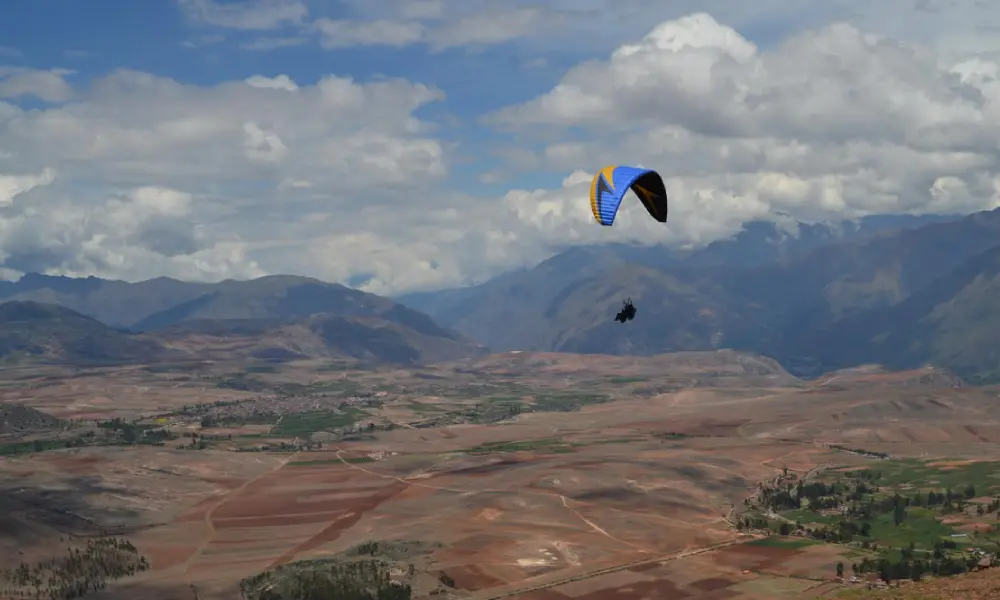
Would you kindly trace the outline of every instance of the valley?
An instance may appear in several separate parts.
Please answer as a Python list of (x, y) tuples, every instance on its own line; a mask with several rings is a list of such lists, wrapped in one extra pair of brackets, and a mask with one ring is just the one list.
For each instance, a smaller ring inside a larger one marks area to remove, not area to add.
[[(843, 371), (818, 380), (798, 380), (769, 359), (736, 351), (632, 357), (512, 352), (430, 365), (357, 368), (323, 358), (283, 363), (241, 361), (83, 368), (33, 366), (5, 371), (0, 396), (5, 407), (25, 403), (58, 422), (20, 416), (28, 424), (3, 436), (2, 447), (21, 444), (1, 457), (6, 568), (46, 560), (90, 539), (127, 538), (150, 568), (107, 583), (93, 598), (232, 598), (245, 578), (283, 566), (299, 574), (313, 561), (379, 561), (418, 598), (475, 598), (818, 598), (853, 587), (834, 581), (838, 563), (878, 562), (879, 552), (854, 543), (826, 543), (780, 526), (787, 521), (813, 524), (801, 514), (781, 512), (750, 529), (739, 524), (754, 517), (761, 486), (783, 476), (823, 482), (843, 468), (887, 469), (894, 461), (975, 460), (984, 466), (978, 480), (948, 479), (958, 492), (970, 483), (989, 501), (1000, 434), (993, 388), (964, 386), (945, 371), (930, 369), (895, 373), (872, 368)], [(927, 544), (968, 528), (951, 514), (924, 533), (889, 538), (883, 524), (871, 541)], [(990, 549), (990, 534), (963, 541)], [(888, 462), (845, 450), (853, 448), (892, 458)]]

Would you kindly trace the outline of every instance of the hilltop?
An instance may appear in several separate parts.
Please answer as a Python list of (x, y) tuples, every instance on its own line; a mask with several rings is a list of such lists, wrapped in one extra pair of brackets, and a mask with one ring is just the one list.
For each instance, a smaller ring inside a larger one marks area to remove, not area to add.
[(22, 403), (16, 404), (8, 404), (0, 403), (0, 434), (10, 434), (37, 431), (48, 431), (60, 426), (62, 422), (58, 419), (41, 411), (32, 408)]

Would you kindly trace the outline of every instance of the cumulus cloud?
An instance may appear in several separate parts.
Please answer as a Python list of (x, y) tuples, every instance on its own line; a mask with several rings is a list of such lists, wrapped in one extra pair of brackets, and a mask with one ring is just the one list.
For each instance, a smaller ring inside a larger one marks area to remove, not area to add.
[(45, 110), (11, 109), (12, 114), (0, 122), (3, 147), (18, 149), (8, 162), (27, 170), (56, 163), (66, 176), (100, 177), (103, 182), (125, 185), (173, 185), (182, 179), (192, 190), (270, 178), (260, 170), (260, 159), (280, 165), (282, 175), (311, 181), (333, 183), (345, 190), (360, 189), (372, 181), (384, 179), (385, 150), (419, 160), (417, 165), (394, 163), (399, 170), (393, 177), (443, 175), (442, 150), (432, 139), (421, 136), (423, 124), (411, 114), (420, 107), (445, 98), (437, 89), (400, 80), (382, 80), (366, 84), (330, 75), (309, 86), (300, 86), (284, 74), (271, 78), (260, 76), (200, 88), (138, 71), (118, 70), (78, 91), (77, 102)]
[[(296, 272), (333, 280), (374, 271), (388, 280), (388, 269), (403, 270), (407, 265), (378, 259), (378, 246), (337, 246), (339, 236), (360, 231), (377, 232), (397, 203), (405, 205), (395, 218), (401, 223), (436, 202), (433, 185), (448, 174), (446, 146), (430, 135), (429, 126), (412, 114), (422, 106), (445, 99), (441, 90), (404, 80), (384, 79), (366, 83), (329, 75), (306, 85), (281, 74), (199, 87), (136, 71), (118, 70), (73, 91), (74, 102), (53, 107), (28, 109), (0, 102), (0, 148), (11, 149), (0, 162), (0, 261), (4, 268), (135, 279), (163, 275), (202, 280), (255, 276), (270, 272)], [(394, 240), (372, 232), (368, 238), (390, 245)], [(314, 248), (340, 248), (336, 254), (320, 256)], [(362, 206), (371, 208), (363, 222), (357, 216)]]
[(420, 27), (423, 33), (419, 38), (412, 36), (409, 43), (428, 43), (436, 51), (453, 47), (493, 45), (518, 40), (537, 52), (585, 52), (614, 48), (623, 40), (637, 37), (649, 29), (650, 24), (673, 20), (695, 12), (723, 15), (727, 24), (740, 31), (752, 31), (765, 38), (781, 39), (791, 32), (814, 28), (833, 21), (848, 22), (866, 31), (884, 34), (896, 39), (930, 44), (948, 56), (1000, 50), (1000, 39), (995, 34), (1000, 22), (1000, 4), (975, 0), (830, 0), (820, 3), (791, 0), (760, 0), (753, 2), (737, 0), (553, 0), (543, 3), (532, 0), (507, 0), (500, 9), (492, 0), (344, 0), (353, 18), (341, 22), (346, 26), (350, 23), (363, 27), (366, 22)]
[(56, 171), (50, 168), (45, 168), (39, 174), (6, 175), (0, 174), (0, 206), (6, 206), (11, 204), (16, 197), (37, 187), (49, 185), (55, 181), (56, 177)]
[[(890, 212), (966, 212), (1000, 206), (994, 181), (1000, 170), (1000, 89), (996, 81), (997, 63), (980, 58), (949, 64), (926, 48), (908, 45), (840, 23), (796, 35), (775, 48), (762, 50), (735, 31), (702, 12), (657, 26), (639, 41), (620, 46), (607, 60), (583, 64), (570, 70), (549, 93), (491, 115), (490, 122), (514, 130), (586, 131), (588, 139), (548, 145), (538, 158), (551, 168), (595, 171), (606, 163), (640, 164), (658, 169), (668, 180), (672, 222), (665, 227), (637, 214), (600, 233), (600, 239), (702, 243), (733, 232), (745, 221), (781, 211), (809, 221)], [(522, 223), (554, 242), (599, 239), (583, 224), (589, 217), (586, 183), (579, 177), (552, 191), (511, 191), (505, 200)], [(574, 228), (559, 227), (569, 214), (578, 222)]]
[(72, 72), (62, 69), (40, 70), (16, 67), (0, 67), (0, 99), (24, 97), (34, 97), (49, 102), (57, 102), (64, 101), (70, 98), (72, 94), (72, 88), (64, 78)]
[(76, 276), (93, 275), (134, 280), (147, 278), (149, 273), (201, 280), (217, 280), (230, 277), (245, 278), (266, 274), (247, 254), (247, 243), (240, 241), (205, 235), (204, 227), (191, 218), (193, 211), (191, 195), (175, 190), (153, 187), (141, 187), (92, 203), (81, 203), (75, 198), (58, 193), (46, 194), (43, 187), (55, 180), (47, 173), (34, 179), (35, 186), (24, 186), (22, 197), (27, 200), (23, 206), (9, 206), (0, 213), (0, 257), (7, 272), (43, 272)]
[(668, 3), (657, 0), (551, 0), (541, 5), (533, 0), (508, 0), (501, 5), (490, 0), (340, 0), (336, 16), (322, 12), (326, 5), (312, 4), (321, 14), (310, 23), (310, 11), (303, 0), (246, 0), (238, 2), (211, 0), (177, 0), (192, 22), (224, 28), (248, 30), (297, 29), (298, 36), (263, 38), (241, 44), (245, 50), (269, 50), (303, 43), (314, 33), (323, 48), (338, 49), (354, 46), (385, 46), (397, 48), (424, 43), (434, 52), (460, 47), (478, 48), (518, 41), (526, 43), (527, 52), (577, 53), (608, 49), (647, 30), (650, 24), (670, 20), (698, 11), (725, 16), (726, 22), (738, 30), (749, 30), (780, 39), (790, 32), (838, 20), (899, 39), (929, 43), (949, 55), (1000, 50), (1000, 42), (995, 34), (1000, 22), (1000, 5), (979, 0), (828, 0), (819, 4), (788, 0), (760, 0), (750, 3), (739, 0), (676, 0)]

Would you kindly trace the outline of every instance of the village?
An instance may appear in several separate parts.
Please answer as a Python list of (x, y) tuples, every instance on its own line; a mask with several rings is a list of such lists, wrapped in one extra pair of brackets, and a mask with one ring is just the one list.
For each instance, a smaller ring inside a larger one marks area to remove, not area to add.
[[(911, 484), (896, 486), (893, 481), (883, 481), (881, 473), (866, 469), (840, 471), (834, 476), (815, 468), (802, 476), (784, 469), (770, 481), (758, 483), (751, 496), (745, 500), (743, 514), (730, 519), (736, 528), (747, 533), (840, 544), (867, 553), (861, 560), (848, 566), (841, 562), (837, 564), (836, 579), (848, 586), (886, 589), (930, 576), (946, 576), (1000, 567), (1000, 497), (976, 497), (975, 486), (968, 482), (959, 493), (950, 489), (921, 489)], [(926, 532), (907, 530), (910, 542), (901, 545), (902, 531), (893, 532), (905, 522), (914, 527), (926, 526)], [(946, 538), (935, 534), (942, 524), (951, 524), (952, 532)], [(889, 460), (884, 454), (870, 457), (883, 461)], [(959, 524), (970, 531), (955, 529)], [(983, 523), (988, 518), (994, 519), (993, 523)], [(837, 448), (843, 451), (862, 452)]]
[(246, 399), (221, 400), (216, 402), (185, 405), (181, 410), (155, 417), (152, 421), (161, 426), (172, 427), (192, 427), (199, 424), (202, 428), (219, 427), (230, 427), (248, 424), (275, 424), (285, 415), (322, 411), (336, 412), (351, 408), (380, 408), (383, 404), (388, 391), (354, 393), (348, 396), (325, 392), (294, 394), (269, 394)]

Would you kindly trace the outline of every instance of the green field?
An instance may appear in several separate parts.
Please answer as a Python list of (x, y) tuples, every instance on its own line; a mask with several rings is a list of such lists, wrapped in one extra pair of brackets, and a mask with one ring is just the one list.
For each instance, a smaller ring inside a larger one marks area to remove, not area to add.
[[(881, 460), (862, 471), (828, 470), (815, 480), (829, 485), (834, 484), (841, 489), (852, 489), (860, 477), (874, 486), (873, 490), (852, 498), (841, 496), (835, 504), (858, 508), (870, 504), (889, 503), (889, 507), (861, 516), (841, 516), (834, 510), (824, 515), (810, 510), (804, 500), (804, 508), (782, 511), (782, 516), (807, 526), (838, 530), (845, 523), (865, 527), (861, 535), (854, 533), (854, 541), (877, 544), (882, 549), (911, 547), (927, 550), (946, 541), (959, 547), (995, 543), (991, 540), (999, 536), (954, 538), (957, 530), (941, 521), (947, 515), (962, 515), (964, 507), (976, 508), (971, 498), (992, 497), (1000, 493), (1000, 463), (984, 462), (935, 467), (928, 463), (945, 462), (938, 459), (931, 461), (907, 460)], [(899, 515), (894, 514), (892, 507), (897, 495), (906, 507)], [(930, 503), (930, 496), (936, 494), (939, 498)], [(946, 503), (941, 500), (947, 494), (951, 499)], [(988, 514), (991, 521), (997, 518)]]
[(484, 454), (529, 451), (538, 451), (556, 453), (565, 453), (572, 452), (573, 444), (569, 444), (558, 438), (518, 441), (509, 441), (484, 444), (464, 450), (463, 452), (474, 454)]
[(634, 383), (643, 383), (649, 381), (649, 377), (613, 377), (609, 379), (610, 383), (618, 385)]
[(895, 525), (892, 514), (881, 514), (871, 521), (871, 538), (882, 544), (886, 544), (899, 548), (909, 546), (912, 542), (916, 547), (931, 548), (937, 541), (949, 538), (956, 531), (951, 527), (940, 522), (936, 512), (928, 509), (918, 508), (909, 508), (905, 518), (899, 526)]
[(812, 540), (794, 537), (778, 536), (771, 536), (760, 539), (749, 542), (745, 545), (752, 546), (772, 547), (790, 549), (798, 549), (822, 543)]
[(314, 433), (348, 426), (369, 415), (363, 411), (353, 408), (346, 408), (343, 412), (323, 411), (315, 411), (287, 414), (283, 416), (280, 423), (271, 430), (270, 437), (307, 437)]
[(648, 441), (647, 439), (639, 436), (634, 436), (630, 437), (623, 437), (600, 439), (589, 442), (588, 445), (597, 445), (620, 444), (631, 444), (640, 443)]
[(945, 468), (928, 465), (938, 461), (896, 460), (894, 461), (879, 461), (869, 469), (880, 473), (879, 484), (886, 486), (910, 486), (921, 489), (943, 489), (950, 488), (959, 492), (967, 485), (971, 484), (976, 487), (977, 495), (994, 495), (1000, 492), (1000, 462), (978, 462)]
[(836, 516), (820, 514), (807, 509), (797, 509), (784, 512), (780, 515), (792, 521), (800, 522), (804, 524), (812, 523), (829, 524), (835, 523), (838, 520)]
[(13, 456), (49, 450), (65, 448), (67, 440), (41, 440), (37, 441), (17, 442), (0, 444), (0, 456)]

